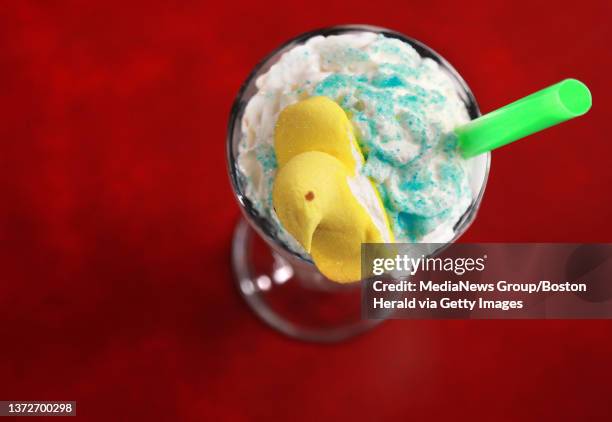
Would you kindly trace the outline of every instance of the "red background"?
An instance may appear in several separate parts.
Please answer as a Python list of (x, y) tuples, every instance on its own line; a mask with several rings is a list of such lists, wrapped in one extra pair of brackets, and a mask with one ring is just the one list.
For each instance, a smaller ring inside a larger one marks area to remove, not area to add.
[(408, 420), (412, 419), (559, 420), (611, 419), (612, 339), (609, 321), (392, 321), (353, 341), (329, 347), (290, 341), (267, 328), (252, 315), (232, 287), (229, 260), (230, 237), (239, 213), (225, 175), (224, 140), (228, 111), (239, 86), (255, 63), (284, 40), (306, 30), (341, 23), (368, 23), (393, 28), (429, 44), (452, 62), (472, 87), (484, 112), (569, 76), (585, 81), (595, 95), (591, 113), (494, 153), (489, 187), (478, 219), (463, 239), (473, 241), (612, 241), (610, 108), (610, 7), (608, 1), (549, 2), (539, 1), (356, 1), (346, 3), (312, 0), (292, 6), (287, 2), (121, 2), (52, 2), (4, 1), (0, 7), (0, 400), (77, 400), (79, 417), (84, 420)]

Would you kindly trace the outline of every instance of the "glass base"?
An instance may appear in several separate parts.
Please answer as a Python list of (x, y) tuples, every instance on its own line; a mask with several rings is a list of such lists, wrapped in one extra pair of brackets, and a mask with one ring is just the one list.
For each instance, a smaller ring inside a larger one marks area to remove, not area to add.
[(268, 325), (286, 335), (301, 340), (315, 342), (338, 342), (362, 333), (380, 323), (382, 321), (361, 319), (361, 295), (359, 283), (341, 284), (331, 282), (319, 273), (312, 265), (290, 257), (285, 258), (271, 249), (249, 225), (245, 220), (241, 219), (235, 229), (232, 246), (232, 264), (238, 290), (252, 310)]

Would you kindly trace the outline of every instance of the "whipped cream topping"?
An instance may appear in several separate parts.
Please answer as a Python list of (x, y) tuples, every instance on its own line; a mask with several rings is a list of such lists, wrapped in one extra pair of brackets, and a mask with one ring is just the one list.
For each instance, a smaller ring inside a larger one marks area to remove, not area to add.
[(397, 242), (449, 242), (454, 236), (454, 226), (470, 205), (479, 191), (485, 177), (486, 161), (483, 156), (465, 160), (458, 154), (453, 129), (470, 119), (451, 77), (431, 59), (421, 57), (409, 44), (368, 31), (327, 37), (317, 36), (283, 54), (279, 61), (255, 81), (258, 91), (247, 104), (242, 122), (242, 137), (239, 145), (238, 168), (242, 175), (243, 190), (259, 214), (270, 221), (279, 239), (295, 252), (305, 255), (305, 251), (282, 226), (275, 214), (272, 204), (272, 189), (277, 166), (274, 149), (274, 127), (280, 111), (287, 106), (310, 96), (323, 95), (337, 102), (346, 112), (354, 126), (357, 140), (365, 159), (358, 167), (359, 176), (348, 183), (356, 198), (372, 217), (377, 227), (384, 227), (384, 217), (380, 213), (375, 192), (367, 177), (373, 181), (381, 197)]

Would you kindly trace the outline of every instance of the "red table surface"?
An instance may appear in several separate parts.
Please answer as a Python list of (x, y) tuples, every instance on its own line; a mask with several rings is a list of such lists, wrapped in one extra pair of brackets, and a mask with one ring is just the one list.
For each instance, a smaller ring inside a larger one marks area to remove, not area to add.
[(247, 308), (230, 283), (229, 244), (239, 213), (226, 176), (224, 141), (228, 111), (240, 85), (257, 61), (286, 39), (306, 30), (342, 23), (368, 23), (392, 28), (429, 44), (452, 62), (471, 86), (485, 112), (567, 77), (584, 80), (595, 95), (591, 113), (494, 153), (490, 181), (478, 219), (463, 241), (612, 241), (612, 237), (610, 51), (612, 13), (608, 1), (557, 2), (325, 1), (314, 0), (293, 5), (288, 2), (70, 2), (3, 1), (0, 13), (0, 400), (76, 400), (81, 420), (426, 420), (433, 419), (536, 420), (611, 420), (612, 340), (610, 321), (391, 321), (357, 339), (330, 347), (291, 341), (265, 327)]

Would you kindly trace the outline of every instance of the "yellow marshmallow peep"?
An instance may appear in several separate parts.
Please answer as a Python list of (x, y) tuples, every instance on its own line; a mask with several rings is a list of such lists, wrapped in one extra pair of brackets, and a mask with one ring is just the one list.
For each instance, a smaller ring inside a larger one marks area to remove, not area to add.
[(278, 164), (280, 168), (293, 157), (301, 153), (311, 151), (320, 151), (331, 155), (342, 162), (353, 175), (357, 164), (353, 152), (355, 150), (363, 163), (363, 158), (354, 136), (352, 125), (343, 109), (336, 103), (327, 97), (314, 96), (288, 106), (281, 111), (276, 124), (274, 136), (274, 145)]
[[(311, 97), (287, 107), (280, 113), (275, 130), (275, 147), (279, 168), (273, 186), (273, 203), (277, 216), (287, 231), (310, 253), (317, 268), (329, 279), (342, 283), (356, 281), (361, 278), (361, 243), (391, 242), (393, 238), (382, 202), (373, 183), (364, 176), (358, 174), (357, 170), (363, 163), (363, 158), (355, 140), (351, 123), (340, 106), (327, 97)], [(352, 192), (350, 182), (360, 186), (376, 199), (373, 214), (378, 215), (378, 225)]]

